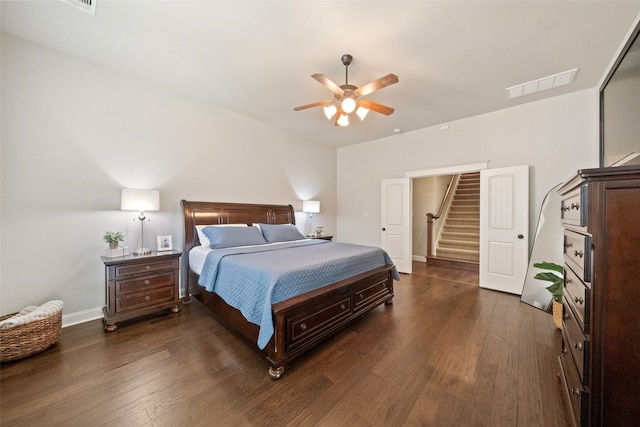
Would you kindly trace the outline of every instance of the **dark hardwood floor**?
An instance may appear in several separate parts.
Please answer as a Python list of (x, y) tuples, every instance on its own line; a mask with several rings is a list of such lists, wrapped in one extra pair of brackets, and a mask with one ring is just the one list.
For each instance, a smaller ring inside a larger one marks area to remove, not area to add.
[(220, 325), (196, 300), (180, 313), (154, 316), (124, 323), (116, 332), (103, 333), (101, 320), (65, 328), (58, 343), (44, 353), (1, 366), (0, 422), (2, 426), (216, 426), (568, 426), (556, 372), (560, 333), (554, 326), (550, 315), (520, 302), (519, 297), (478, 288), (477, 272), (425, 267), (424, 263), (414, 263), (414, 275), (404, 275), (395, 285), (394, 304), (375, 309), (319, 349), (291, 366), (279, 382), (268, 379), (266, 362), (253, 348)]

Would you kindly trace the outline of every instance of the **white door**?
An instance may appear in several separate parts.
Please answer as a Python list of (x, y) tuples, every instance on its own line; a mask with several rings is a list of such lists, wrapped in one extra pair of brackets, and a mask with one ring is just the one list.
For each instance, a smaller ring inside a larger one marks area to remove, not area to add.
[(521, 295), (528, 264), (528, 230), (529, 172), (527, 164), (514, 167), (480, 170), (480, 268), (480, 287)]
[(381, 247), (387, 251), (399, 272), (410, 274), (412, 271), (411, 236), (411, 178), (400, 178), (396, 179), (382, 180), (381, 203)]

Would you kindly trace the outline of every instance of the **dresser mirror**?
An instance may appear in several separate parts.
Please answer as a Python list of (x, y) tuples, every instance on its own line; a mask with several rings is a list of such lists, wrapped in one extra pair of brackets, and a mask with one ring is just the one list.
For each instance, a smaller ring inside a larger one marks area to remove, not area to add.
[(550, 293), (545, 289), (551, 283), (532, 278), (538, 273), (544, 270), (533, 267), (533, 264), (545, 261), (563, 265), (563, 230), (560, 213), (561, 201), (558, 190), (562, 184), (558, 184), (551, 189), (544, 198), (541, 208), (528, 268), (521, 297), (521, 301), (545, 311), (549, 311), (552, 297)]

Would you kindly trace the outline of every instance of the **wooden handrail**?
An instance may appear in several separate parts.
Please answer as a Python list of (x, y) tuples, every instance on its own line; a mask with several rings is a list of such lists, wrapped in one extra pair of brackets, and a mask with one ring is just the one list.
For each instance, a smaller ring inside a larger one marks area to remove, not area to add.
[(461, 174), (457, 174), (452, 176), (448, 185), (447, 189), (436, 214), (430, 213), (426, 213), (427, 219), (427, 228), (426, 232), (427, 248), (427, 252), (426, 257), (434, 256), (433, 249), (432, 239), (433, 227), (434, 220), (436, 220), (440, 217), (448, 199), (449, 199), (450, 195), (453, 190), (454, 184), (459, 178)]

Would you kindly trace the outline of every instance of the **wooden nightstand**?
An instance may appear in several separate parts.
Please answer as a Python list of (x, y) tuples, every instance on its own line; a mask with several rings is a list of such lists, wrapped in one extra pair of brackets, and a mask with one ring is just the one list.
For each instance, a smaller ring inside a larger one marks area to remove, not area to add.
[(153, 313), (167, 308), (172, 312), (177, 312), (181, 310), (181, 301), (179, 297), (179, 269), (181, 252), (175, 251), (154, 252), (150, 255), (142, 256), (136, 256), (132, 255), (112, 258), (101, 257), (105, 267), (106, 305), (103, 309), (104, 317), (104, 330), (113, 331), (118, 328), (117, 322)]
[(310, 236), (309, 238), (315, 239), (319, 239), (331, 241), (333, 238), (333, 236), (331, 235), (324, 235), (322, 236)]

